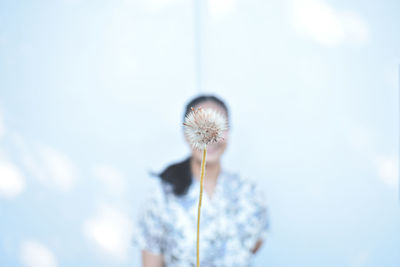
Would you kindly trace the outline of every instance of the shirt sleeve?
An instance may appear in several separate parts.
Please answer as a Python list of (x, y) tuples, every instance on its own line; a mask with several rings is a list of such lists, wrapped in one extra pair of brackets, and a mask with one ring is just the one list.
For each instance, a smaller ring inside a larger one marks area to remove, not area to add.
[(134, 232), (133, 240), (133, 244), (138, 246), (142, 250), (148, 251), (153, 254), (163, 254), (165, 246), (165, 230), (163, 216), (163, 196), (161, 187), (161, 183), (155, 189), (152, 193), (151, 197), (144, 203), (143, 208), (138, 218)]
[(256, 236), (258, 237), (257, 240), (264, 240), (266, 239), (269, 228), (269, 222), (268, 211), (267, 207), (266, 200), (264, 193), (256, 190), (257, 191), (253, 194), (255, 195), (254, 202), (255, 207), (256, 205), (255, 215), (254, 213), (255, 216), (258, 220), (258, 224)]
[(245, 224), (244, 228), (246, 233), (246, 237), (244, 241), (244, 246), (251, 251), (259, 240), (265, 240), (268, 232), (269, 226), (269, 221), (267, 211), (267, 206), (264, 194), (254, 185), (256, 184), (250, 184), (246, 190), (246, 198), (249, 200), (246, 208), (248, 213), (248, 218)]

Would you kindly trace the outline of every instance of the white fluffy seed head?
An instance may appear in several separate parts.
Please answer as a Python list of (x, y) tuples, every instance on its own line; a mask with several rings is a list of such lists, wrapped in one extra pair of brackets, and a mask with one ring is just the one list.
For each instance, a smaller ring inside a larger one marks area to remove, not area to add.
[(223, 133), (228, 127), (226, 117), (220, 113), (213, 109), (202, 109), (201, 107), (196, 109), (192, 108), (192, 110), (185, 118), (184, 126), (184, 131), (186, 136), (193, 147), (199, 149), (203, 149), (208, 145), (212, 143), (217, 142), (223, 138)]

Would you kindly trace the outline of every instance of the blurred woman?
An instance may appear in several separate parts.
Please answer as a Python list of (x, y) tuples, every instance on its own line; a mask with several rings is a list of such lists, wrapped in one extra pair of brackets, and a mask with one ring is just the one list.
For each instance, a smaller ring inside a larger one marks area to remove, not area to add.
[[(268, 225), (266, 206), (261, 193), (257, 189), (254, 184), (240, 177), (225, 170), (221, 165), (221, 158), (225, 151), (229, 140), (229, 130), (226, 130), (222, 141), (207, 146), (206, 171), (203, 201), (201, 211), (200, 234), (200, 267), (238, 267), (251, 266), (252, 255), (260, 248), (265, 238)], [(197, 206), (199, 198), (199, 180), (202, 155), (201, 151), (191, 148), (191, 155), (183, 161), (169, 166), (159, 175), (160, 179), (150, 198), (143, 208), (143, 212), (138, 221), (137, 230), (134, 240), (142, 251), (142, 261), (144, 267), (183, 267), (196, 266), (196, 248)], [(185, 110), (184, 117), (194, 108), (213, 109), (226, 116), (229, 122), (229, 113), (226, 104), (220, 99), (214, 96), (204, 95), (195, 98), (188, 103)]]

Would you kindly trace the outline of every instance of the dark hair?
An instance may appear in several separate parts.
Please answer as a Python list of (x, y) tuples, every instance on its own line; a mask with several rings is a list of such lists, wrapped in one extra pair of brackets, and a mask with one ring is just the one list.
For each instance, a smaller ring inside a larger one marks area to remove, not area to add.
[[(169, 166), (159, 175), (162, 180), (172, 185), (173, 193), (177, 196), (181, 196), (185, 195), (192, 182), (192, 173), (190, 163), (190, 156), (183, 161), (173, 164)], [(203, 102), (211, 101), (217, 104), (222, 107), (225, 111), (229, 122), (229, 114), (227, 105), (220, 99), (215, 96), (211, 95), (201, 95), (196, 97), (186, 104), (183, 120), (185, 119), (186, 115), (188, 115), (192, 108)]]

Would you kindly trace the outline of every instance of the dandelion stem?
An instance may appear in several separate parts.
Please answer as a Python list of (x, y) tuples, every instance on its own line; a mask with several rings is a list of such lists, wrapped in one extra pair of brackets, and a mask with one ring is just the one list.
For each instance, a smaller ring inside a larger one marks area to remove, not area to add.
[(200, 266), (199, 261), (199, 243), (200, 225), (200, 214), (202, 199), (203, 190), (203, 186), (205, 170), (205, 165), (207, 149), (206, 146), (205, 146), (203, 150), (203, 154), (201, 166), (200, 183), (200, 192), (198, 208), (197, 228), (197, 267), (199, 267)]

